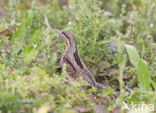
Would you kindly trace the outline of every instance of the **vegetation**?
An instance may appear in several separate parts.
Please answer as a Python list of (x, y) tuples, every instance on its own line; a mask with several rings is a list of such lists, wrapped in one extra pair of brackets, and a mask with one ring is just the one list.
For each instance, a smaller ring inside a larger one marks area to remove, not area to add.
[[(140, 112), (145, 113), (156, 112), (156, 29), (156, 0), (108, 0), (37, 0), (8, 0), (8, 3), (4, 0), (0, 0), (0, 68), (0, 112), (5, 113), (49, 113), (79, 113), (83, 112), (90, 113), (129, 113)], [(88, 84), (81, 79), (70, 82), (66, 80), (67, 73), (65, 70), (66, 66), (64, 66), (61, 74), (59, 70), (59, 59), (64, 51), (64, 43), (59, 34), (55, 30), (57, 29), (70, 31), (75, 36), (79, 52), (83, 60), (90, 70), (98, 82), (108, 87), (108, 90), (101, 90), (93, 87), (91, 88), (87, 88)], [(52, 32), (45, 24), (45, 17), (47, 17), (50, 25), (53, 30)]]

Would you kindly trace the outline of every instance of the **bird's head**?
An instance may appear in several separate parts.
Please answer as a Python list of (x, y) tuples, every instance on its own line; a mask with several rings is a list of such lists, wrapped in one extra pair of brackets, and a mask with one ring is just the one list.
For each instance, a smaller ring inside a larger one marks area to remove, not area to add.
[(63, 34), (63, 38), (66, 44), (66, 49), (74, 49), (75, 48), (76, 50), (76, 44), (75, 39), (72, 33), (71, 33), (67, 31), (63, 31), (62, 34)]

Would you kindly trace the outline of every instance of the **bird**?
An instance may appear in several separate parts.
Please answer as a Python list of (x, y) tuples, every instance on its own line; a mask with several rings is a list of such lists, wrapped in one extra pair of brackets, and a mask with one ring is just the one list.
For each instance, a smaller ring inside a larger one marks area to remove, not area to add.
[(62, 55), (60, 63), (62, 67), (64, 63), (66, 66), (66, 71), (71, 78), (76, 79), (80, 77), (81, 77), (91, 85), (97, 88), (101, 89), (105, 89), (107, 88), (103, 85), (97, 82), (96, 82), (95, 78), (91, 75), (91, 73), (86, 66), (80, 56), (78, 52), (78, 51), (74, 35), (70, 32), (66, 31), (61, 31), (60, 33), (63, 38), (63, 39), (65, 43), (65, 50), (63, 54)]

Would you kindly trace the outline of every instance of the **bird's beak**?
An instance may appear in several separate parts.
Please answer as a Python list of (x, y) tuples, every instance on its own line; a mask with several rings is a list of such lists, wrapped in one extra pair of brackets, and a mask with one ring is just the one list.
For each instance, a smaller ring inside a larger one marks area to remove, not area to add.
[(65, 39), (66, 36), (60, 31), (58, 30), (56, 30), (57, 34), (58, 32), (62, 38)]
[(55, 31), (61, 35), (61, 37), (64, 37), (64, 35), (61, 31), (57, 30)]

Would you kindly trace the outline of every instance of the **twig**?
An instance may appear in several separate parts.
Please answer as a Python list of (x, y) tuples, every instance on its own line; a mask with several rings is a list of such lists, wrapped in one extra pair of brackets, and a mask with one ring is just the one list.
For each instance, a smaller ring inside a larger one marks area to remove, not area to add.
[[(49, 23), (47, 15), (44, 15), (45, 24), (49, 30), (50, 33), (54, 32), (54, 28), (53, 30)], [(60, 30), (55, 29), (55, 31), (61, 35), (62, 36), (64, 36)]]
[(39, 93), (34, 91), (34, 90), (27, 88), (25, 88), (26, 90), (30, 92), (35, 94), (36, 95), (41, 99), (49, 106), (52, 113), (56, 113), (55, 112), (49, 104), (44, 98), (45, 97), (42, 97)]
[(44, 15), (45, 24), (51, 33), (52, 31), (53, 33), (53, 30), (50, 25), (48, 19), (47, 15)]
[(131, 22), (131, 26), (130, 35), (130, 39), (132, 42), (133, 38), (133, 24)]

